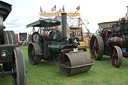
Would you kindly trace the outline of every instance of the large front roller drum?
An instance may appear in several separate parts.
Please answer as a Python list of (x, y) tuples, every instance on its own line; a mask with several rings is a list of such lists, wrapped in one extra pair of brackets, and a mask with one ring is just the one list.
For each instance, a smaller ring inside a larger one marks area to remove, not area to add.
[(98, 35), (93, 36), (95, 35), (93, 35), (91, 38), (90, 43), (90, 53), (92, 58), (96, 60), (100, 60), (103, 56), (104, 52), (104, 43), (102, 37)]
[(12, 77), (13, 85), (26, 85), (26, 72), (24, 58), (23, 54), (20, 48), (18, 47), (17, 46), (14, 50), (13, 57), (12, 61), (13, 59), (12, 66)]
[(121, 48), (118, 46), (113, 46), (112, 50), (110, 54), (110, 56), (111, 64), (115, 67), (120, 67), (122, 64), (122, 60), (123, 56)]
[(39, 64), (41, 59), (41, 55), (39, 54), (41, 54), (39, 45), (36, 43), (30, 43), (28, 47), (28, 56), (30, 64), (34, 65)]
[(90, 70), (91, 66), (92, 64), (93, 66), (93, 64), (89, 55), (87, 52), (76, 52), (74, 53), (65, 53), (65, 63), (63, 64), (61, 64), (60, 69), (62, 74), (66, 75), (67, 76), (79, 73), (84, 72), (86, 72)]

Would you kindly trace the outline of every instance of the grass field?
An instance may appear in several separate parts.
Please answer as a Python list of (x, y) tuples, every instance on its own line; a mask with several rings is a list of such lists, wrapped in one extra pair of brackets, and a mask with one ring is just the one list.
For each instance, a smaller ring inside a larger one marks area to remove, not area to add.
[[(120, 68), (116, 68), (111, 65), (109, 58), (109, 56), (104, 56), (102, 60), (100, 61), (91, 60), (95, 63), (90, 70), (90, 71), (83, 73), (79, 73), (81, 74), (74, 75), (67, 77), (61, 74), (59, 68), (54, 64), (56, 63), (50, 63), (42, 60), (40, 64), (36, 66), (31, 66), (33, 65), (29, 64), (27, 53), (27, 46), (24, 46), (22, 49), (24, 54), (26, 67), (27, 71), (27, 85), (128, 85), (128, 60), (124, 58), (123, 59), (123, 63), (121, 67)], [(5, 78), (0, 77), (0, 85), (12, 85), (11, 77), (10, 76), (8, 77), (3, 77)], [(89, 50), (88, 51), (89, 53)]]

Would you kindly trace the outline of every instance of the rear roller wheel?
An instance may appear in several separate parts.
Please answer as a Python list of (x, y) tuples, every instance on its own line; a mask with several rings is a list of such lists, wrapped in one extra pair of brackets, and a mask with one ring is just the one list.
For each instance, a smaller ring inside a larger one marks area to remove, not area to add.
[(112, 49), (110, 56), (111, 64), (115, 67), (120, 67), (122, 65), (122, 61), (123, 55), (121, 50), (119, 46), (114, 46)]
[(28, 47), (28, 56), (30, 64), (31, 64), (35, 65), (40, 63), (41, 57), (39, 54), (40, 54), (40, 48), (38, 44), (36, 43), (30, 43)]
[(98, 35), (94, 36), (93, 35), (90, 41), (90, 51), (92, 58), (96, 60), (100, 60), (103, 56), (104, 50), (104, 43), (102, 37)]
[(61, 63), (60, 69), (61, 73), (67, 76), (79, 73), (84, 72), (86, 72), (90, 70), (92, 64), (91, 59), (88, 53), (86, 52), (77, 52), (73, 53), (65, 53), (65, 60), (63, 64)]
[(18, 47), (17, 46), (14, 50), (13, 62), (12, 67), (13, 65), (12, 72), (12, 77), (13, 85), (26, 85), (26, 72), (24, 58), (23, 54), (20, 48)]

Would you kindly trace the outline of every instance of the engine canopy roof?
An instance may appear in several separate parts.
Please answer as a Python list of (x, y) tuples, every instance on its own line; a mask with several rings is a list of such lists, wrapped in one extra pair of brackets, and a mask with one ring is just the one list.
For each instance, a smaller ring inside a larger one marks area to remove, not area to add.
[(42, 20), (41, 20), (31, 23), (27, 25), (27, 29), (29, 27), (52, 27), (60, 25), (62, 23), (60, 21), (53, 19), (44, 19)]

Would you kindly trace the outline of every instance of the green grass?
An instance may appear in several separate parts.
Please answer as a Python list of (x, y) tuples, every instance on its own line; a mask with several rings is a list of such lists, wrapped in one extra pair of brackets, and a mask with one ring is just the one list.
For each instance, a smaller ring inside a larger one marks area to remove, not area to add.
[[(27, 53), (27, 46), (24, 46), (22, 49), (24, 53), (25, 61), (27, 72), (27, 85), (128, 85), (128, 60), (124, 58), (123, 59), (123, 63), (121, 67), (120, 68), (116, 68), (111, 65), (109, 58), (109, 56), (104, 56), (102, 60), (100, 61), (91, 60), (95, 63), (90, 70), (90, 71), (67, 77), (61, 74), (59, 68), (54, 63), (50, 63), (42, 60), (40, 64), (36, 66), (29, 64)], [(5, 78), (0, 77), (0, 85), (12, 85), (11, 77), (3, 77)], [(89, 53), (89, 50), (88, 51)]]

